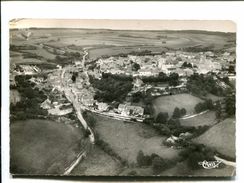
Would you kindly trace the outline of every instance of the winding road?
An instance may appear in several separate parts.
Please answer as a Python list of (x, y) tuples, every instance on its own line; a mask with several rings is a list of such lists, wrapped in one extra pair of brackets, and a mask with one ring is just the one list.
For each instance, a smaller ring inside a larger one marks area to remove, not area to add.
[[(67, 99), (72, 103), (74, 108), (76, 112), (77, 117), (84, 128), (84, 129), (89, 131), (89, 139), (91, 143), (91, 144), (95, 144), (95, 137), (93, 132), (91, 128), (90, 128), (80, 112), (85, 110), (85, 107), (78, 101), (78, 97), (77, 96), (68, 85), (65, 81), (64, 78), (64, 77), (66, 70), (70, 67), (65, 67), (67, 68), (63, 68), (61, 75), (61, 82), (62, 88)], [(64, 175), (69, 175), (72, 171), (79, 163), (82, 159), (86, 157), (87, 153), (87, 152), (83, 150), (79, 152), (79, 153), (76, 157), (76, 158), (65, 170)], [(88, 53), (85, 49), (84, 51), (85, 53), (83, 57), (82, 63), (83, 67), (85, 66), (84, 64), (86, 57), (88, 54)]]

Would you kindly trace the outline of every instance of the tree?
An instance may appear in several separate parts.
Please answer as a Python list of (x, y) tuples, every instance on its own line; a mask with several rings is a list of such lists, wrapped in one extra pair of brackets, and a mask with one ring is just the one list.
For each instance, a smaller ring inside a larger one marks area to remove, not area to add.
[(134, 71), (138, 71), (140, 69), (140, 65), (137, 63), (133, 63), (132, 66), (132, 70)]
[(144, 153), (140, 150), (138, 153), (137, 158), (137, 162), (138, 166), (141, 166), (139, 167), (144, 166), (149, 166), (153, 163), (152, 162), (151, 156), (147, 155), (144, 156)]
[(137, 155), (137, 162), (138, 166), (143, 166), (144, 162), (144, 152), (143, 154), (142, 150), (140, 150)]
[(196, 113), (199, 113), (205, 110), (204, 108), (204, 104), (200, 102), (201, 103), (196, 104), (196, 106), (194, 108)]
[(178, 81), (179, 77), (178, 73), (172, 73), (170, 74), (168, 80), (169, 78), (169, 85), (173, 86), (177, 86), (179, 83), (179, 79)]
[(206, 100), (205, 104), (206, 102), (206, 105), (207, 109), (212, 110), (214, 108), (213, 101), (211, 99), (207, 99), (209, 100)]
[(180, 110), (181, 116), (187, 115), (186, 114), (186, 110), (187, 109), (183, 108)]
[(188, 159), (187, 162), (188, 167), (192, 169), (192, 170), (197, 169), (201, 168), (199, 167), (201, 166), (197, 163), (204, 161), (205, 160), (204, 157), (203, 153), (199, 152), (195, 152), (191, 153), (191, 154)]
[(215, 118), (220, 119), (222, 114), (221, 108), (221, 104), (220, 101), (217, 101), (215, 107), (216, 114), (215, 112), (216, 116), (217, 117)]
[(228, 96), (225, 100), (226, 104), (226, 113), (230, 116), (235, 115), (235, 109), (236, 111), (235, 102), (235, 95), (230, 95), (232, 96)]
[(141, 92), (137, 92), (133, 94), (132, 97), (132, 102), (138, 103), (139, 101), (140, 103), (140, 99), (142, 98), (142, 93)]
[(174, 109), (173, 116), (171, 117), (176, 118), (180, 118), (181, 116), (181, 112), (179, 108), (177, 107)]
[(166, 167), (166, 164), (164, 160), (160, 157), (155, 157), (152, 161), (152, 166), (153, 172), (154, 174), (158, 174), (163, 171)]
[(167, 112), (161, 112), (157, 115), (156, 122), (157, 123), (166, 123), (168, 119), (169, 116)]
[(180, 121), (178, 118), (174, 119), (171, 118), (168, 122), (168, 126), (170, 129), (174, 129), (181, 126)]
[(78, 72), (77, 74), (76, 72), (72, 74), (72, 78), (71, 78), (73, 82), (73, 84), (76, 80), (77, 75), (78, 77)]

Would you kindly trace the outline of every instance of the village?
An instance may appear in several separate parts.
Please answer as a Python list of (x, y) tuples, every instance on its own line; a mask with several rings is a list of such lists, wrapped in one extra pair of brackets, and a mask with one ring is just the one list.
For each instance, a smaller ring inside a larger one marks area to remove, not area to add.
[[(108, 58), (101, 58), (96, 61), (94, 69), (89, 69), (90, 64), (83, 68), (82, 61), (75, 61), (73, 65), (68, 66), (70, 73), (65, 75), (65, 79), (77, 97), (79, 102), (86, 107), (87, 110), (100, 114), (124, 120), (143, 121), (148, 115), (144, 114), (144, 110), (143, 106), (134, 105), (128, 100), (121, 103), (115, 108), (104, 102), (99, 102), (94, 99), (96, 89), (89, 83), (89, 75), (97, 79), (101, 79), (103, 74), (109, 74), (115, 76), (125, 77), (133, 79), (133, 88), (127, 95), (127, 99), (131, 97), (134, 94), (139, 92), (146, 93), (153, 97), (164, 96), (181, 93), (186, 93), (187, 91), (186, 85), (188, 77), (196, 73), (202, 74), (213, 73), (222, 78), (225, 77), (233, 77), (234, 73), (228, 72), (229, 67), (234, 64), (235, 59), (235, 55), (228, 52), (221, 54), (215, 54), (210, 51), (197, 53), (178, 51), (172, 51), (167, 53), (143, 56), (129, 55), (125, 57), (116, 56), (112, 56)], [(52, 90), (61, 90), (61, 76), (62, 66), (58, 65), (56, 71), (49, 74), (47, 79), (44, 81), (43, 77), (37, 78), (31, 78), (30, 81), (36, 83), (40, 87), (46, 87), (47, 83), (52, 86)], [(61, 116), (73, 112), (72, 107), (62, 107), (63, 106), (71, 106), (67, 104), (62, 104), (57, 101), (51, 101), (48, 99), (41, 104), (42, 109), (48, 109), (49, 114)], [(15, 85), (14, 76), (23, 74), (26, 75), (31, 75), (41, 73), (41, 70), (35, 65), (11, 65), (12, 72), (10, 80), (11, 85)], [(162, 73), (168, 76), (173, 73), (178, 75), (179, 84), (169, 86), (168, 82), (160, 82), (156, 84), (153, 82), (143, 82), (143, 78), (158, 78)], [(71, 80), (74, 73), (76, 73), (75, 80)], [(223, 87), (226, 85), (222, 82), (218, 83)], [(61, 106), (64, 110), (60, 110)]]
[[(153, 97), (165, 96), (188, 92), (186, 86), (188, 77), (196, 73), (202, 74), (213, 73), (220, 77), (233, 77), (234, 73), (228, 72), (228, 67), (234, 64), (234, 55), (228, 52), (221, 54), (215, 54), (209, 51), (207, 52), (195, 53), (179, 51), (173, 51), (157, 55), (149, 55), (143, 56), (129, 55), (125, 57), (120, 57), (112, 56), (108, 58), (101, 58), (96, 61), (93, 69), (89, 69), (89, 63), (84, 69), (83, 66), (82, 61), (75, 61), (73, 65), (65, 66), (68, 71), (64, 76), (64, 79), (77, 97), (81, 105), (85, 106), (86, 110), (102, 115), (104, 115), (118, 119), (131, 121), (133, 122), (138, 121), (142, 122), (146, 118), (150, 117), (149, 115), (144, 113), (144, 106), (138, 105), (133, 105), (130, 99), (135, 93), (141, 93), (148, 94)], [(97, 89), (93, 87), (89, 80), (90, 75), (91, 76), (96, 79), (100, 80), (103, 74), (109, 74), (113, 76), (117, 76), (131, 78), (133, 86), (131, 90), (127, 95), (126, 100), (122, 103), (117, 104), (116, 107), (106, 102), (100, 102), (94, 99)], [(45, 81), (43, 77), (31, 78), (30, 81), (35, 83), (39, 87), (51, 87), (53, 91), (62, 89), (61, 79), (62, 67), (57, 64), (57, 69), (49, 74)], [(49, 114), (60, 116), (62, 116), (73, 112), (72, 107), (67, 103), (62, 104), (61, 101), (51, 101), (49, 98), (41, 104), (41, 108), (48, 110)], [(14, 74), (18, 75), (22, 74), (27, 75), (41, 73), (41, 70), (35, 65), (18, 65), (18, 67), (12, 65), (13, 73), (10, 82), (14, 85)], [(165, 76), (170, 76), (172, 73), (177, 74), (178, 83), (175, 85), (169, 85), (168, 82), (154, 82), (153, 83), (153, 78), (158, 78), (163, 72)], [(142, 81), (146, 78), (151, 78), (152, 80), (147, 82)], [(223, 87), (225, 87), (225, 83), (221, 82), (219, 84)]]

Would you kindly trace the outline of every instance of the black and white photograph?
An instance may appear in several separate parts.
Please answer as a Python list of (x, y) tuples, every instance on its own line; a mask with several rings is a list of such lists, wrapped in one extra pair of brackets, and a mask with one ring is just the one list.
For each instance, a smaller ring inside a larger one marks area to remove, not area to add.
[(9, 49), (10, 125), (10, 174), (15, 175), (49, 175), (72, 176), (117, 176), (204, 177), (233, 177), (236, 173), (236, 149), (235, 145), (236, 119), (235, 115), (236, 107), (236, 25), (233, 21), (225, 20), (128, 20), (99, 19), (39, 19), (17, 18), (9, 21)]

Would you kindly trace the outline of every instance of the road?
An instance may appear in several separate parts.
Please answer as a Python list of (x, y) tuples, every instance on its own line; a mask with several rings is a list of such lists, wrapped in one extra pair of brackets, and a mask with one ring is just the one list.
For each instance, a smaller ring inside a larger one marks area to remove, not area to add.
[(189, 119), (206, 113), (210, 110), (205, 110), (205, 111), (195, 114), (183, 117), (179, 118), (180, 119), (184, 119), (182, 120), (186, 119)]
[(71, 88), (68, 86), (67, 85), (64, 80), (64, 75), (66, 70), (64, 67), (61, 76), (61, 81), (63, 89), (64, 92), (67, 99), (72, 103), (74, 108), (76, 112), (77, 117), (86, 131), (87, 129), (90, 133), (89, 137), (90, 139), (90, 141), (93, 145), (95, 142), (95, 137), (93, 132), (89, 126), (88, 127), (87, 123), (83, 117), (81, 113), (82, 108), (83, 110), (85, 109), (82, 104), (78, 101), (78, 97), (73, 93)]
[[(63, 68), (60, 79), (61, 79), (61, 85), (65, 95), (68, 100), (72, 103), (74, 108), (76, 112), (77, 117), (84, 128), (84, 129), (89, 131), (90, 132), (89, 137), (91, 144), (95, 144), (95, 138), (94, 134), (92, 130), (87, 124), (81, 113), (81, 112), (85, 110), (85, 107), (78, 101), (78, 97), (77, 96), (67, 84), (64, 79), (65, 73), (68, 68)], [(81, 150), (74, 161), (65, 169), (64, 175), (69, 175), (75, 167), (79, 164), (82, 159), (86, 157), (87, 153), (86, 151)], [(84, 66), (85, 58), (88, 54), (88, 53), (85, 49), (85, 54), (82, 61), (83, 61), (82, 65)]]
[(70, 166), (65, 169), (64, 175), (69, 175), (72, 171), (79, 163), (80, 161), (86, 157), (86, 151), (81, 151), (77, 156), (75, 161), (72, 162)]
[(215, 159), (220, 161), (226, 165), (233, 166), (231, 167), (236, 167), (236, 162), (234, 162), (228, 161), (217, 156), (214, 156)]

